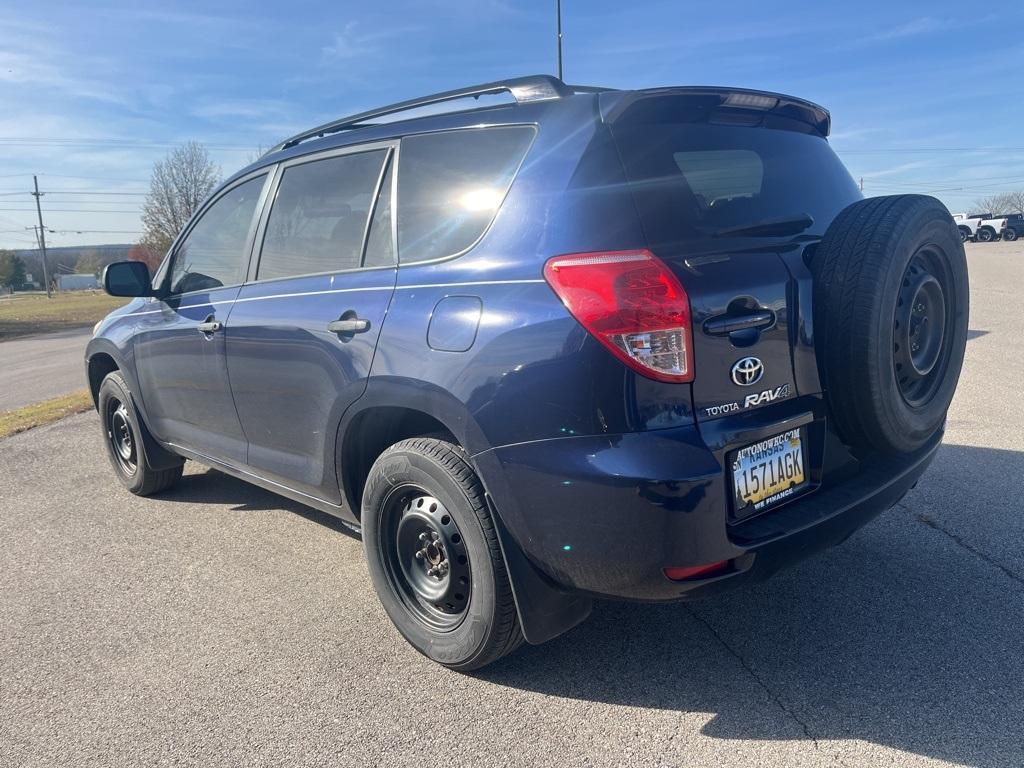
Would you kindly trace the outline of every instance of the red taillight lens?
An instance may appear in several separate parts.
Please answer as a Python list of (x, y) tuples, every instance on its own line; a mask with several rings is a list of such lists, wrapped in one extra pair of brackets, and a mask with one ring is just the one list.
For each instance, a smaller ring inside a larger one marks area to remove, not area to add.
[(544, 277), (575, 318), (613, 353), (633, 369), (649, 377), (666, 382), (688, 382), (693, 380), (692, 330), (688, 296), (678, 279), (664, 263), (646, 250), (573, 254), (554, 257), (545, 264)]
[(714, 563), (689, 567), (675, 567), (665, 568), (664, 572), (667, 578), (677, 581), (700, 578), (705, 578), (725, 571), (729, 566), (729, 561), (722, 561)]

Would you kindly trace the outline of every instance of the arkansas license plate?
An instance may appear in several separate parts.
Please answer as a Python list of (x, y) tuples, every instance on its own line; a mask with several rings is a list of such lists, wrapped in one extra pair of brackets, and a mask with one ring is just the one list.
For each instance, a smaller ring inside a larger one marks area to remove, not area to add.
[(736, 515), (742, 516), (761, 511), (770, 506), (794, 495), (807, 484), (801, 429), (794, 429), (741, 449), (734, 456), (732, 469)]

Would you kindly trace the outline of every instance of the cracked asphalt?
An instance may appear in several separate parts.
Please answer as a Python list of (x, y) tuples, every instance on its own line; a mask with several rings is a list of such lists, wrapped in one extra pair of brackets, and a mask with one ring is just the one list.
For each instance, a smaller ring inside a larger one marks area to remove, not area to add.
[(403, 642), (387, 620), (369, 586), (360, 543), (324, 516), (195, 464), (173, 493), (142, 500), (120, 491), (103, 456), (93, 413), (0, 441), (0, 766), (280, 765), (839, 766), (1024, 765), (1024, 411), (1021, 406), (1024, 246), (997, 244), (969, 246), (973, 307), (967, 361), (943, 449), (915, 492), (844, 544), (759, 586), (717, 599), (674, 607), (602, 603), (588, 622), (547, 645), (527, 648), (473, 677), (431, 665)]

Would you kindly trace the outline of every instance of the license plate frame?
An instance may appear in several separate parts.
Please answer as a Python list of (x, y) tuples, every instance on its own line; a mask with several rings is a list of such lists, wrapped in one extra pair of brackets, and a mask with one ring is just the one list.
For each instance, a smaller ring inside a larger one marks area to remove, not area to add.
[(807, 464), (807, 438), (805, 429), (797, 427), (745, 446), (731, 453), (729, 478), (733, 505), (734, 519), (740, 519), (764, 512), (790, 500), (806, 491), (811, 484)]

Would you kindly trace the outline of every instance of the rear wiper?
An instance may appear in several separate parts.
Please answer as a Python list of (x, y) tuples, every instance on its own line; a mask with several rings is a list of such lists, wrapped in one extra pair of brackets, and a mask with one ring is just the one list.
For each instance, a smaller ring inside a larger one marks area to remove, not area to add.
[(802, 213), (795, 216), (767, 219), (754, 223), (708, 231), (712, 237), (721, 237), (737, 235), (776, 235), (780, 236), (797, 234), (809, 228), (814, 222), (813, 218), (808, 214)]

